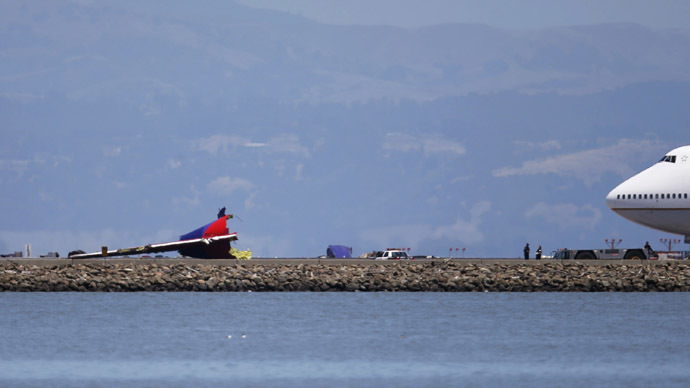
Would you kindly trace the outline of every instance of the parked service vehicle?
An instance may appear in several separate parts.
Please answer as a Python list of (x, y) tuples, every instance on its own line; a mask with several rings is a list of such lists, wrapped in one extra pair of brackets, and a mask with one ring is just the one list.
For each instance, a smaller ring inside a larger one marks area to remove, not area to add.
[(376, 260), (389, 260), (411, 259), (405, 251), (398, 249), (388, 249), (385, 251), (377, 252)]
[(579, 250), (575, 249), (561, 249), (555, 252), (553, 259), (558, 260), (592, 260), (601, 259), (614, 260), (618, 259), (633, 260), (639, 260), (656, 259), (656, 256), (650, 257), (649, 253), (644, 248), (633, 248), (631, 249), (583, 249)]

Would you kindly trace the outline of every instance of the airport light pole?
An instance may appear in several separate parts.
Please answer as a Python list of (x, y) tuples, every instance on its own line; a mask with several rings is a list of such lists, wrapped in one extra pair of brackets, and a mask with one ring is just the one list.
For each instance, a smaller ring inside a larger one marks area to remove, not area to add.
[(660, 242), (668, 245), (668, 252), (671, 252), (672, 250), (672, 245), (678, 243), (682, 242), (681, 241), (680, 239), (670, 238), (660, 238)]
[(620, 238), (617, 240), (613, 238), (611, 239), (605, 239), (606, 244), (611, 246), (611, 249), (615, 249), (615, 246), (621, 243), (623, 241)]

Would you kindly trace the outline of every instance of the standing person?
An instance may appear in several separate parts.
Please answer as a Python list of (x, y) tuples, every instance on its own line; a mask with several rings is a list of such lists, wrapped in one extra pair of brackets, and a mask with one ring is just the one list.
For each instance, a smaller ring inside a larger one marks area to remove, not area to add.
[(646, 250), (648, 257), (651, 257), (654, 252), (648, 241), (645, 244), (644, 249)]
[(540, 260), (542, 255), (542, 249), (541, 245), (539, 245), (537, 250), (536, 253), (536, 260)]
[(526, 243), (526, 244), (523, 250), (525, 260), (529, 260), (529, 256), (530, 250), (529, 243)]

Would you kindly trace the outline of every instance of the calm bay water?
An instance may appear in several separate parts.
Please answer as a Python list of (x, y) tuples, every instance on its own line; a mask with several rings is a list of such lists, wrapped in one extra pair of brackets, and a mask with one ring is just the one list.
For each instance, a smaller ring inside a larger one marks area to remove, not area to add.
[(690, 386), (690, 335), (690, 294), (491, 293), (146, 293), (0, 293), (0, 387), (124, 386), (167, 387), (208, 386), (263, 387), (320, 386), (338, 387), (363, 386), (437, 387), (444, 386), (578, 387), (583, 386)]

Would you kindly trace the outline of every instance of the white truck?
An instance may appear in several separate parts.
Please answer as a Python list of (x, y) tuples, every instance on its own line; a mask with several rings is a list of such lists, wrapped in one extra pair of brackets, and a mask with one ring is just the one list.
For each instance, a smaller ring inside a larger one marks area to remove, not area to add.
[(556, 260), (595, 260), (599, 259), (608, 260), (615, 260), (619, 259), (632, 260), (640, 260), (655, 259), (657, 258), (652, 251), (652, 256), (645, 248), (617, 249), (561, 249), (555, 252), (553, 259)]
[(411, 259), (406, 252), (400, 249), (389, 248), (385, 251), (381, 251), (377, 252), (375, 259), (378, 260), (392, 260)]

